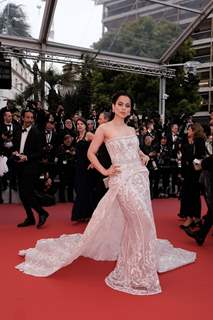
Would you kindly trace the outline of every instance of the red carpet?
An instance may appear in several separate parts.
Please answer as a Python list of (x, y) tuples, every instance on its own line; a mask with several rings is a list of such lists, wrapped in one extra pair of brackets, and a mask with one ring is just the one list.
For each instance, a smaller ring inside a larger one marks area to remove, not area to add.
[(112, 270), (114, 263), (108, 262), (98, 262), (84, 258), (80, 258), (71, 265), (59, 271), (50, 277), (46, 278), (37, 278), (24, 275), (13, 267), (24, 259), (17, 255), (18, 250), (33, 246), (37, 239), (58, 236), (64, 233), (75, 233), (83, 230), (85, 225), (78, 225), (72, 226), (70, 222), (70, 204), (59, 204), (48, 209), (50, 216), (43, 229), (37, 230), (34, 226), (23, 229), (17, 229), (16, 224), (24, 219), (24, 214), (21, 205), (0, 205), (0, 233), (1, 253), (0, 276), (1, 289), (0, 306), (0, 320), (42, 320), (91, 319), (95, 320), (114, 319), (145, 319), (150, 320), (154, 319), (173, 320), (196, 320), (212, 318), (212, 299), (213, 279), (212, 274), (213, 250), (213, 238), (210, 234), (203, 247), (198, 247), (193, 240), (187, 237), (178, 227), (181, 222), (177, 220), (178, 202), (175, 198), (167, 200), (154, 200), (153, 205), (159, 238), (168, 238), (175, 246), (196, 251), (198, 255), (197, 261), (191, 265), (160, 275), (160, 280), (163, 292), (154, 296), (134, 296), (112, 290), (105, 285), (104, 280), (105, 276)]

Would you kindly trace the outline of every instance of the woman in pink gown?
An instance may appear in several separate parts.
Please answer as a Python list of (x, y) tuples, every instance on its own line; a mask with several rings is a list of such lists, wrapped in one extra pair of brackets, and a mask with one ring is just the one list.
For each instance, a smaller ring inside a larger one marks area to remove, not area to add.
[[(61, 268), (69, 264), (80, 256), (90, 257), (96, 260), (106, 260), (117, 261), (115, 268), (105, 279), (107, 285), (116, 290), (137, 295), (148, 295), (160, 293), (161, 289), (159, 281), (158, 272), (165, 272), (192, 262), (196, 259), (196, 253), (180, 249), (174, 248), (168, 240), (157, 239), (150, 198), (148, 170), (145, 165), (149, 159), (139, 149), (138, 139), (133, 128), (127, 126), (124, 120), (130, 114), (133, 103), (131, 97), (123, 91), (113, 96), (112, 109), (115, 114), (113, 120), (100, 126), (97, 130), (88, 152), (88, 157), (92, 164), (99, 172), (107, 177), (109, 189), (96, 208), (88, 225), (83, 234), (63, 235), (59, 238), (38, 240), (34, 248), (19, 251), (20, 255), (25, 256), (25, 261), (15, 267), (27, 274), (44, 277), (52, 274)], [(112, 164), (110, 168), (103, 168), (96, 156), (99, 147), (104, 141), (111, 158)]]

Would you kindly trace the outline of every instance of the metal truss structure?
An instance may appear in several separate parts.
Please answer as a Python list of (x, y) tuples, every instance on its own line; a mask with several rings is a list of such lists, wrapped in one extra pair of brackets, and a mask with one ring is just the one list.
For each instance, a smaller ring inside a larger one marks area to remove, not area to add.
[(119, 71), (129, 72), (134, 73), (160, 77), (172, 78), (175, 77), (175, 70), (162, 65), (157, 64), (150, 59), (141, 59), (137, 57), (133, 60), (132, 57), (123, 56), (118, 54), (112, 54), (81, 48), (58, 44), (59, 43), (50, 42), (46, 45), (41, 46), (40, 51), (37, 47), (37, 44), (35, 40), (25, 39), (25, 41), (20, 41), (20, 39), (15, 39), (8, 37), (3, 37), (4, 41), (4, 46), (0, 49), (0, 53), (4, 54), (5, 57), (15, 57), (29, 59), (39, 61), (45, 61), (65, 64), (70, 63), (81, 65), (84, 62), (82, 58), (87, 53), (95, 63), (97, 67), (102, 68)]
[[(38, 39), (28, 38), (21, 38), (3, 35), (0, 35), (0, 40), (3, 52), (8, 56), (16, 56), (43, 61), (50, 61), (60, 63), (68, 63), (72, 62), (78, 64), (83, 63), (82, 57), (85, 53), (91, 55), (94, 59), (98, 67), (116, 70), (144, 74), (160, 77), (170, 78), (175, 76), (175, 71), (164, 65), (168, 62), (174, 53), (183, 42), (204, 19), (210, 14), (213, 9), (213, 1), (209, 0), (207, 6), (202, 10), (193, 10), (187, 7), (182, 6), (179, 9), (196, 12), (198, 16), (184, 31), (178, 38), (174, 44), (169, 48), (159, 60), (155, 59), (149, 59), (141, 57), (129, 56), (93, 50), (74, 46), (70, 46), (49, 41), (48, 40), (48, 36), (53, 19), (55, 10), (57, 10), (57, 0), (46, 0), (44, 13), (39, 37)], [(174, 1), (146, 0), (153, 3), (157, 3), (164, 6), (180, 7)], [(96, 0), (97, 3), (103, 3), (108, 0)]]
[(136, 64), (130, 63), (132, 64), (127, 64), (119, 62), (116, 63), (116, 62), (108, 60), (102, 60), (104, 61), (97, 60), (97, 65), (101, 68), (109, 69), (113, 70), (129, 72), (134, 73), (160, 77), (171, 78), (175, 77), (175, 70), (173, 69), (155, 65), (152, 66), (143, 64)]

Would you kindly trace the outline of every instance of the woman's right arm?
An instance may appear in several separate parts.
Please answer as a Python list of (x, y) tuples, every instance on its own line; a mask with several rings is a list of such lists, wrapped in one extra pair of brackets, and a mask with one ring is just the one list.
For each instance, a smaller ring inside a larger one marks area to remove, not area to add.
[(102, 166), (98, 159), (96, 155), (101, 144), (104, 143), (105, 137), (104, 130), (101, 125), (96, 131), (92, 141), (89, 147), (87, 154), (88, 158), (90, 161), (93, 167), (101, 173), (102, 175), (107, 176), (114, 175), (120, 172), (119, 170), (119, 166), (113, 165), (109, 168), (107, 169)]
[(96, 131), (92, 141), (89, 147), (87, 154), (87, 156), (91, 163), (94, 168), (99, 171), (102, 175), (106, 176), (107, 175), (106, 172), (107, 171), (101, 164), (98, 159), (96, 155), (101, 144), (104, 143), (104, 131), (102, 127), (100, 125)]

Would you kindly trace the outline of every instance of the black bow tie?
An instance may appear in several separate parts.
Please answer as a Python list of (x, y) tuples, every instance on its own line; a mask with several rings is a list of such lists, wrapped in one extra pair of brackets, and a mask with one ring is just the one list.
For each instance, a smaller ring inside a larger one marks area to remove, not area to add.
[(26, 128), (22, 128), (22, 132), (27, 132), (27, 129)]

